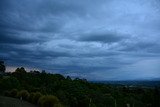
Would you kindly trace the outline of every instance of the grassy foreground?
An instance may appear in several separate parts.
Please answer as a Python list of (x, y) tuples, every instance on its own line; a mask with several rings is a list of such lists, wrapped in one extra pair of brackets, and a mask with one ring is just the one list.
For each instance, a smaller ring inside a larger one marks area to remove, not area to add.
[(28, 103), (29, 102), (18, 100), (20, 99), (12, 98), (8, 97), (0, 96), (0, 107), (37, 107), (32, 104)]

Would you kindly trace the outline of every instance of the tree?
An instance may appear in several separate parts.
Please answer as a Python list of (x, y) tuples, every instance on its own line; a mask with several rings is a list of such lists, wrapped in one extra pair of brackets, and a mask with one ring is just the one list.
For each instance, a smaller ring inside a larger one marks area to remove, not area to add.
[(14, 77), (5, 77), (7, 78), (3, 78), (1, 83), (0, 84), (0, 89), (8, 90), (11, 89), (19, 89), (20, 85), (20, 83), (18, 79)]
[(23, 78), (27, 76), (25, 76), (27, 72), (26, 71), (22, 66), (21, 68), (17, 68), (15, 71), (15, 72), (12, 73), (14, 77), (18, 78), (19, 79), (25, 79)]
[(25, 74), (26, 72), (26, 70), (22, 67), (20, 68), (18, 68), (14, 71), (17, 73), (21, 73)]
[(4, 73), (6, 69), (5, 64), (4, 66), (4, 61), (0, 61), (0, 73)]
[(42, 95), (40, 92), (36, 92), (33, 97), (32, 102), (36, 104), (37, 104), (39, 99)]
[(21, 90), (17, 95), (18, 97), (24, 99), (22, 100), (27, 100), (28, 99), (30, 94), (29, 93), (27, 90)]
[(68, 77), (67, 75), (66, 79), (70, 81), (72, 80), (69, 75)]
[(10, 97), (17, 97), (18, 90), (16, 89), (12, 89), (10, 92)]
[(156, 107), (160, 107), (160, 101), (159, 103), (160, 99), (160, 92), (158, 88), (159, 87), (155, 87), (154, 92), (154, 106)]
[(57, 107), (55, 106), (60, 104), (59, 100), (56, 96), (50, 95), (46, 95), (48, 96), (43, 96), (39, 99), (38, 103), (40, 107)]

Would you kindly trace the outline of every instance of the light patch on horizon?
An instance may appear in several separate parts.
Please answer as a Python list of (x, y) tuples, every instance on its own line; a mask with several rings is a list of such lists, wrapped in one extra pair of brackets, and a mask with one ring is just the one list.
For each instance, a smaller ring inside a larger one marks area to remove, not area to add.
[[(15, 72), (16, 69), (21, 67), (23, 66), (6, 66), (6, 72)], [(27, 72), (34, 71), (35, 70), (36, 71), (40, 71), (41, 73), (41, 70), (36, 68), (32, 68), (24, 67)]]

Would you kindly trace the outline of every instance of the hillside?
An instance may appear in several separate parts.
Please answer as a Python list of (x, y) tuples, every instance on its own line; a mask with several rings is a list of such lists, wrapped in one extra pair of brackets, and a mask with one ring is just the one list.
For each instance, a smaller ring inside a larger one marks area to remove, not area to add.
[[(34, 71), (26, 72), (24, 68), (23, 67), (15, 69), (15, 72), (9, 73), (5, 73), (5, 75), (1, 76), (0, 79), (0, 94), (3, 95), (10, 97), (18, 98), (22, 98), (24, 100), (36, 105), (40, 105), (40, 107), (115, 107), (117, 104), (117, 107), (125, 107), (129, 105), (132, 107), (133, 104), (134, 106), (135, 107), (159, 107), (160, 103), (160, 87), (155, 87), (149, 88), (145, 87), (143, 88), (140, 86), (136, 86), (132, 87), (125, 85), (121, 84), (121, 85), (112, 84), (96, 83), (89, 82), (85, 79), (73, 78), (75, 79), (68, 77), (70, 76), (64, 77), (63, 75), (59, 74), (53, 74), (45, 72)], [(9, 104), (15, 104), (13, 103), (6, 103)], [(1, 105), (5, 105), (2, 102)], [(10, 101), (5, 101), (8, 102), (13, 100), (8, 100)]]
[(18, 100), (20, 99), (12, 98), (8, 97), (0, 96), (0, 107), (37, 107), (32, 104), (28, 103), (29, 102)]

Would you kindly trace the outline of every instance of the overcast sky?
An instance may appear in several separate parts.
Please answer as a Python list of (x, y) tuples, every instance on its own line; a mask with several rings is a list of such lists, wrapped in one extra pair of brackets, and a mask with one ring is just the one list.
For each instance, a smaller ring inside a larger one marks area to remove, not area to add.
[(153, 79), (160, 78), (160, 0), (0, 0), (0, 59), (5, 61), (7, 65), (7, 70), (10, 71), (14, 68), (23, 66), (28, 69), (37, 69), (55, 73), (59, 73), (73, 77), (87, 78), (89, 80), (122, 80)]

